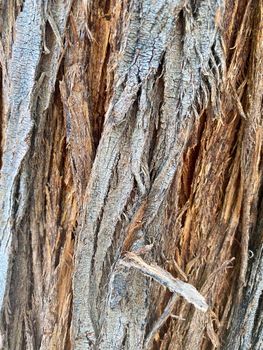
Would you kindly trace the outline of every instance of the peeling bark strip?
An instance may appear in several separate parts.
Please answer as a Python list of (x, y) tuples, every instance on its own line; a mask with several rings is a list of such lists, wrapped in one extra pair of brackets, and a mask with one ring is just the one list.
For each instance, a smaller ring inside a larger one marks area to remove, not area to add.
[(174, 293), (170, 299), (162, 314), (158, 320), (157, 320), (152, 329), (147, 337), (145, 341), (145, 348), (148, 349), (152, 347), (152, 344), (156, 335), (156, 334), (161, 328), (165, 323), (169, 317), (170, 317), (176, 302), (177, 300), (178, 302), (178, 297), (177, 293)]
[[(11, 350), (37, 349), (166, 350), (258, 350), (262, 348), (262, 279), (263, 246), (262, 199), (263, 187), (262, 38), (263, 4), (262, 0), (24, 0), (1, 0), (0, 5), (0, 233), (0, 279), (1, 323), (0, 348)], [(189, 301), (205, 312), (201, 312), (190, 305)]]
[(146, 263), (139, 257), (133, 253), (126, 253), (124, 258), (119, 262), (123, 265), (127, 267), (132, 267), (137, 269), (147, 276), (151, 277), (159, 283), (168, 288), (171, 292), (176, 293), (185, 298), (188, 302), (192, 304), (198, 309), (206, 313), (208, 306), (205, 300), (192, 285), (189, 284), (176, 279), (169, 273), (163, 269), (157, 266), (153, 266)]

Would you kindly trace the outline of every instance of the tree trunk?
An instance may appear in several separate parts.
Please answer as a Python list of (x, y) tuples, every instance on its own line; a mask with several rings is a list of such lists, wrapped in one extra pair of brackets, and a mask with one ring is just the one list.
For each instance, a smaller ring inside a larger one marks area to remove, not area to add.
[(149, 349), (189, 350), (196, 349), (259, 350), (263, 348), (262, 292), (263, 288), (263, 130), (262, 126), (263, 62), (263, 0), (0, 0), (0, 74), (1, 78), (0, 113), (1, 128), (0, 172), (0, 293), (1, 311), (0, 349), (75, 349), (128, 350)]

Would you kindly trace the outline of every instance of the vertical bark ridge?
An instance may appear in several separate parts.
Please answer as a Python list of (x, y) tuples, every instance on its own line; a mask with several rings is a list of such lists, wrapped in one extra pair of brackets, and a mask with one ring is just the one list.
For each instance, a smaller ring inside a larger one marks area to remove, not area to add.
[[(2, 208), (1, 217), (3, 221), (1, 225), (2, 229), (8, 224), (5, 234), (5, 241), (11, 233), (9, 240), (9, 247), (12, 239), (11, 254), (14, 258), (10, 259), (8, 277), (6, 284), (5, 300), (2, 306), (3, 328), (5, 346), (9, 348), (35, 348), (40, 346), (44, 325), (44, 315), (47, 303), (45, 287), (50, 285), (50, 277), (42, 279), (45, 274), (45, 249), (42, 245), (45, 240), (45, 230), (42, 209), (46, 205), (44, 200), (46, 174), (45, 163), (40, 161), (40, 155), (44, 148), (45, 155), (45, 139), (43, 132), (48, 110), (52, 99), (63, 49), (61, 45), (71, 3), (52, 4), (28, 1), (24, 1), (15, 23), (16, 36), (12, 48), (12, 58), (8, 66), (8, 77), (10, 81), (10, 100), (6, 100), (8, 113), (5, 135), (6, 139), (4, 146), (3, 161), (1, 172), (1, 196), (1, 204)], [(49, 23), (51, 30), (48, 41), (49, 49), (48, 57), (42, 53), (42, 46), (45, 39), (43, 35), (43, 27)], [(8, 258), (5, 244), (1, 244), (1, 248)], [(13, 288), (18, 279), (21, 284), (18, 288)], [(11, 38), (2, 38), (6, 44)], [(4, 61), (8, 62), (8, 51)], [(12, 164), (10, 169), (10, 160)]]
[[(12, 50), (12, 56), (9, 69), (10, 89), (10, 103), (5, 133), (6, 136), (3, 148), (0, 187), (1, 223), (0, 222), (1, 230), (1, 280), (3, 287), (6, 283), (6, 278), (8, 262), (8, 254), (5, 249), (10, 245), (10, 229), (12, 212), (14, 187), (22, 162), (28, 150), (27, 138), (30, 134), (33, 124), (31, 116), (31, 101), (34, 87), (37, 68), (40, 59), (41, 31), (41, 8), (38, 1), (33, 7), (32, 1), (26, 1), (23, 11), (18, 16), (15, 27), (17, 35)], [(0, 302), (2, 306), (4, 292), (2, 289)], [(29, 24), (34, 29), (29, 31)], [(22, 66), (19, 60), (23, 58)], [(32, 68), (29, 71), (27, 64)]]
[[(261, 244), (256, 248), (257, 256), (254, 263), (249, 258), (253, 253), (249, 251), (249, 243), (253, 238), (254, 225), (259, 221), (256, 217), (260, 203), (258, 195), (262, 181), (262, 176), (259, 167), (261, 156), (261, 132), (262, 118), (258, 117), (261, 112), (261, 102), (252, 106), (257, 106), (253, 114), (253, 120), (248, 121), (249, 104), (246, 99), (250, 94), (247, 89), (251, 70), (254, 71), (255, 63), (262, 61), (251, 57), (253, 42), (258, 43), (257, 36), (260, 32), (258, 19), (261, 15), (262, 3), (245, 2), (226, 3), (226, 13), (231, 14), (230, 8), (234, 8), (235, 30), (233, 21), (224, 21), (230, 27), (225, 29), (225, 43), (227, 68), (225, 81), (221, 86), (222, 93), (220, 119), (216, 120), (211, 119), (211, 108), (206, 110), (204, 129), (199, 136), (200, 142), (191, 183), (189, 201), (180, 203), (179, 199), (183, 197), (180, 179), (187, 178), (191, 168), (185, 169), (185, 160), (172, 188), (176, 195), (170, 194), (171, 204), (167, 204), (167, 219), (162, 221), (169, 222), (167, 232), (171, 231), (171, 240), (162, 240), (164, 245), (163, 261), (167, 267), (180, 276), (180, 271), (205, 295), (213, 311), (208, 315), (200, 315), (195, 311), (189, 310), (189, 306), (179, 304), (175, 306), (174, 313), (186, 321), (171, 319), (169, 326), (164, 327), (156, 336), (156, 348), (186, 349), (203, 348), (219, 347), (233, 349), (261, 347), (258, 337), (253, 344), (251, 336), (253, 327), (259, 333), (260, 325), (259, 309), (260, 305), (261, 283), (249, 274), (254, 264), (260, 280), (261, 273), (259, 268), (261, 251)], [(236, 316), (235, 321), (238, 325), (232, 329), (229, 322), (234, 312)], [(244, 297), (237, 298), (235, 285), (240, 285), (239, 290)], [(240, 331), (241, 323), (248, 332), (242, 337)], [(227, 328), (231, 329), (229, 338), (226, 342), (225, 333)], [(257, 88), (257, 100), (262, 102), (262, 96)], [(161, 301), (159, 288), (156, 290), (156, 299)], [(160, 301), (160, 314), (166, 302)], [(249, 316), (244, 320), (243, 312), (248, 312)], [(248, 28), (255, 28), (253, 37)], [(192, 143), (187, 146), (187, 152), (191, 151)], [(244, 283), (249, 285), (245, 288), (241, 287)], [(258, 48), (257, 58), (262, 49)], [(163, 291), (164, 299), (168, 296)], [(253, 287), (255, 294), (250, 293)], [(254, 10), (258, 13), (256, 18)]]

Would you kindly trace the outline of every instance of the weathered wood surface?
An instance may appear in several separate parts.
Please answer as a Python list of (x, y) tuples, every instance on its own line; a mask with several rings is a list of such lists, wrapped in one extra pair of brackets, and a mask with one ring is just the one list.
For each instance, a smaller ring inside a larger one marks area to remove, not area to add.
[[(176, 349), (261, 349), (263, 336), (262, 315), (262, 188), (262, 139), (263, 52), (262, 47), (262, 0), (198, 0), (88, 0), (1, 0), (0, 7), (1, 144), (0, 155), (0, 265), (1, 341), (3, 349)], [(169, 291), (169, 284), (179, 279), (191, 287), (210, 308), (203, 313)], [(166, 277), (164, 285), (158, 283), (161, 273)]]

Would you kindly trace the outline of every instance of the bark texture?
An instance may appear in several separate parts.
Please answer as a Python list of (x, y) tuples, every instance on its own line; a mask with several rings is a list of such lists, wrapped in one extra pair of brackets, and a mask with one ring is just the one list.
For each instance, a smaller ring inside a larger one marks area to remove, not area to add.
[(1, 312), (0, 349), (73, 349), (130, 350), (145, 349), (190, 350), (194, 349), (259, 350), (263, 347), (262, 291), (263, 287), (263, 150), (262, 102), (263, 86), (263, 1), (257, 0), (1, 0), (0, 5), (0, 75), (1, 79), (0, 104), (0, 167), (0, 292)]

